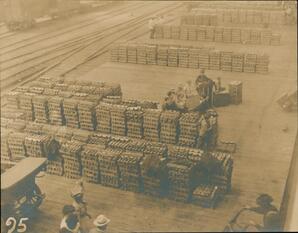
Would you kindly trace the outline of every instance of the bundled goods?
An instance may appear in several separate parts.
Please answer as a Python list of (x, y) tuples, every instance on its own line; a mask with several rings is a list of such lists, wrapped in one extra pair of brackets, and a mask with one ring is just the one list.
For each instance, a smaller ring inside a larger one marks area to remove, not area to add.
[(239, 28), (232, 28), (231, 35), (231, 42), (234, 43), (240, 43), (241, 41), (241, 29)]
[(253, 73), (256, 72), (256, 68), (257, 56), (256, 54), (246, 54), (244, 59), (244, 63), (243, 70), (245, 72)]
[(173, 46), (169, 47), (168, 52), (168, 66), (173, 67), (177, 67), (178, 65), (178, 48), (176, 47), (171, 47)]
[(281, 35), (276, 33), (274, 33), (273, 35), (272, 33), (272, 37), (270, 43), (270, 44), (275, 46), (280, 45)]
[(27, 135), (26, 133), (16, 132), (11, 132), (8, 136), (8, 141), (7, 139), (9, 149), (11, 153), (11, 157), (12, 161), (19, 161), (24, 158), (25, 158), (26, 154), (25, 146), (24, 144), (26, 135)]
[(155, 39), (159, 39), (163, 38), (163, 26), (161, 25), (157, 25), (155, 26), (154, 37)]
[(41, 95), (37, 95), (33, 97), (33, 105), (35, 116), (35, 121), (39, 123), (47, 124), (49, 120), (48, 102), (47, 97)]
[(206, 27), (206, 33), (205, 40), (208, 41), (214, 41), (215, 33), (215, 27)]
[(217, 186), (212, 184), (201, 184), (193, 191), (192, 196), (192, 203), (197, 204), (203, 207), (208, 208), (214, 208), (220, 196), (219, 190)]
[(65, 118), (66, 126), (74, 128), (78, 128), (80, 127), (79, 123), (78, 108), (78, 100), (74, 99), (64, 99), (63, 106), (64, 114)]
[(129, 142), (132, 140), (127, 137), (117, 136), (112, 136), (110, 141), (108, 143), (108, 147), (111, 148), (121, 150), (126, 150), (127, 147)]
[(86, 143), (90, 141), (89, 140), (91, 136), (92, 133), (89, 131), (78, 129), (72, 129), (72, 135), (71, 140), (74, 140), (82, 143)]
[(209, 57), (209, 69), (212, 70), (220, 70), (220, 51), (212, 50), (211, 52), (210, 50)]
[(137, 62), (137, 49), (136, 45), (129, 44), (127, 47), (127, 61), (128, 63), (132, 63), (136, 64)]
[(89, 182), (95, 183), (99, 183), (100, 179), (99, 160), (99, 156), (104, 148), (98, 145), (87, 144), (83, 149), (81, 153), (81, 157), (82, 171), (83, 177)]
[(162, 158), (166, 158), (167, 156), (168, 148), (166, 144), (157, 142), (147, 142), (146, 147), (144, 151), (144, 155), (154, 155), (156, 157)]
[(111, 115), (110, 111), (111, 107), (111, 104), (104, 103), (100, 103), (96, 108), (96, 119), (97, 125), (96, 130), (100, 132), (100, 133), (104, 133), (109, 134), (111, 131)]
[(125, 151), (138, 152), (142, 153), (146, 150), (147, 142), (147, 141), (139, 139), (133, 139), (128, 141), (126, 147), (125, 146)]
[(126, 63), (127, 61), (127, 46), (124, 44), (120, 44), (118, 48), (118, 60), (119, 62)]
[(232, 104), (238, 104), (242, 103), (242, 82), (240, 81), (234, 81), (230, 83), (229, 82), (229, 87), (230, 99)]
[(49, 159), (47, 160), (46, 171), (47, 173), (52, 175), (61, 176), (63, 175), (63, 158), (59, 156), (55, 156), (57, 157), (54, 159)]
[(197, 39), (197, 27), (195, 26), (190, 25), (192, 26), (188, 26), (188, 40), (192, 41), (196, 41)]
[(250, 43), (253, 44), (261, 44), (261, 34), (259, 30), (251, 30), (250, 37)]
[(150, 65), (156, 65), (157, 50), (157, 46), (155, 45), (146, 45), (146, 55), (147, 53), (146, 59), (146, 63)]
[(214, 33), (214, 41), (217, 42), (223, 42), (223, 28), (215, 28)]
[(72, 133), (73, 129), (71, 128), (69, 128), (65, 126), (60, 126), (58, 130), (55, 135), (55, 140), (60, 143), (60, 145), (66, 141), (72, 140), (71, 139), (73, 135), (73, 131)]
[(42, 95), (44, 91), (44, 88), (42, 87), (30, 86), (28, 91), (29, 93), (33, 93), (38, 95)]
[(241, 30), (241, 41), (243, 44), (247, 44), (250, 43), (251, 39), (251, 30), (249, 29), (245, 29), (247, 28)]
[(180, 28), (180, 40), (188, 40), (188, 26), (184, 25), (183, 24)]
[(28, 124), (26, 124), (26, 128), (25, 128), (24, 132), (30, 134), (40, 134), (38, 135), (44, 134), (43, 128), (44, 126), (45, 125), (37, 122), (28, 122)]
[(119, 53), (118, 49), (119, 51), (119, 45), (117, 44), (118, 45), (113, 45), (113, 46), (110, 51), (110, 61), (113, 62), (118, 62), (119, 55), (118, 51)]
[(226, 71), (232, 71), (232, 57), (233, 53), (231, 52), (221, 52), (221, 70)]
[(189, 62), (188, 64), (189, 68), (198, 68), (199, 66), (199, 58), (200, 50), (198, 49), (192, 48), (194, 49), (189, 49)]
[(19, 104), (20, 108), (25, 114), (25, 116), (26, 120), (31, 121), (35, 120), (34, 119), (34, 109), (32, 101), (33, 97), (37, 94), (29, 93), (21, 93), (19, 98), (20, 102)]
[(268, 45), (270, 45), (272, 37), (272, 32), (269, 30), (262, 30), (261, 33), (261, 44)]
[(197, 40), (200, 41), (205, 41), (206, 39), (206, 28), (205, 26), (201, 26), (197, 28)]
[(224, 28), (223, 31), (223, 42), (230, 43), (232, 42), (232, 29), (230, 28)]
[(178, 127), (180, 113), (175, 111), (164, 111), (161, 113), (160, 120), (160, 141), (164, 143), (175, 144), (176, 144), (177, 141)]
[(172, 39), (176, 39), (176, 40), (180, 39), (180, 27), (178, 26), (171, 26), (171, 37)]
[(5, 97), (7, 104), (8, 108), (12, 110), (16, 110), (20, 108), (19, 103), (19, 97), (20, 93), (15, 91), (12, 91), (8, 92), (5, 96)]
[(80, 101), (78, 104), (78, 116), (80, 124), (80, 128), (84, 130), (88, 130), (93, 131), (96, 129), (96, 120), (95, 103), (88, 101)]
[(146, 49), (146, 45), (137, 45), (137, 63), (140, 64), (146, 64), (147, 62), (147, 56)]
[(143, 124), (144, 134), (144, 138), (151, 141), (159, 141), (160, 122), (159, 119), (160, 121), (161, 110), (155, 109), (146, 109), (144, 110), (143, 119)]
[(51, 124), (59, 126), (63, 125), (65, 121), (64, 117), (63, 108), (63, 98), (62, 98), (58, 96), (53, 96), (48, 99), (48, 105), (49, 121)]
[(199, 66), (200, 68), (209, 69), (209, 50), (207, 49), (201, 49), (199, 55)]
[(29, 135), (29, 134), (25, 137), (24, 146), (25, 144), (26, 152), (27, 156), (32, 157), (48, 157), (48, 152), (50, 151), (51, 141), (52, 140), (50, 136), (44, 135), (33, 135), (35, 134)]
[(118, 149), (114, 149), (108, 148), (104, 150), (98, 155), (99, 164), (100, 176), (101, 180), (101, 184), (105, 186), (115, 187), (116, 188), (120, 187), (120, 174), (117, 161), (122, 151)]
[(178, 50), (179, 66), (180, 67), (186, 67), (186, 68), (188, 67), (189, 57), (189, 49), (187, 48), (179, 48)]
[(258, 55), (257, 58), (256, 69), (256, 73), (265, 74), (267, 74), (269, 70), (268, 68), (269, 64), (269, 56), (266, 54), (262, 54), (264, 55)]
[(143, 111), (141, 107), (128, 107), (126, 113), (125, 111), (126, 116), (127, 130), (127, 135), (128, 137), (137, 138), (142, 138), (143, 136)]
[(100, 145), (106, 147), (107, 147), (108, 144), (111, 139), (111, 135), (107, 134), (95, 133), (91, 135), (90, 135), (88, 143), (91, 144), (95, 144)]
[(80, 157), (82, 149), (82, 143), (77, 141), (67, 141), (61, 144), (60, 153), (63, 158), (64, 162), (64, 168), (63, 166), (64, 172), (64, 176), (68, 178), (75, 179), (79, 179), (81, 176), (81, 164)]
[(120, 105), (111, 105), (110, 111), (111, 113), (111, 134), (113, 134), (121, 136), (125, 136), (126, 134), (127, 127), (126, 126), (126, 106)]
[(166, 46), (158, 46), (157, 51), (157, 65), (166, 66), (168, 65), (168, 47)]
[(135, 152), (129, 152), (127, 151), (120, 154), (118, 161), (117, 161), (120, 173), (121, 181), (121, 188), (128, 191), (139, 192), (140, 192), (142, 188), (141, 177), (140, 167), (140, 163), (143, 157), (143, 153)]
[(163, 38), (167, 39), (171, 39), (172, 37), (172, 31), (171, 33), (172, 27), (169, 25), (164, 25), (163, 28)]
[(167, 165), (169, 184), (169, 198), (177, 201), (188, 202), (190, 198), (192, 186), (191, 182), (192, 178), (193, 170), (193, 166), (189, 165), (185, 165), (179, 164), (172, 162), (168, 162)]
[(182, 146), (186, 146), (195, 147), (198, 134), (199, 114), (197, 113), (183, 113), (179, 119), (179, 124), (180, 128), (179, 139), (178, 144)]
[(103, 98), (101, 102), (103, 103), (116, 104), (120, 104), (122, 101), (122, 96), (107, 96)]
[(243, 66), (244, 58), (244, 54), (240, 53), (234, 53), (232, 56), (232, 71), (235, 72), (243, 72)]
[(1, 164), (4, 161), (11, 161), (12, 157), (11, 159), (11, 154), (8, 144), (8, 140), (9, 132), (8, 130), (4, 130), (1, 126)]

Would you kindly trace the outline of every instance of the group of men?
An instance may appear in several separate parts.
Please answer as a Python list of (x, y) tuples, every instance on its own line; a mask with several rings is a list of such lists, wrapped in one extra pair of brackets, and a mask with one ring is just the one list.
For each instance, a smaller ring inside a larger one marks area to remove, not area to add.
[(91, 219), (91, 215), (87, 211), (87, 204), (84, 198), (84, 191), (83, 180), (79, 180), (71, 192), (71, 196), (73, 199), (72, 205), (65, 205), (62, 210), (63, 217), (60, 226), (59, 233), (102, 233), (106, 232), (110, 219), (109, 219), (103, 215), (99, 215), (93, 222), (94, 227), (90, 229), (88, 223)]
[(154, 38), (155, 28), (156, 25), (161, 24), (164, 22), (164, 18), (161, 14), (161, 16), (155, 17), (150, 18), (149, 22), (148, 23), (148, 27), (150, 31), (150, 38), (152, 39)]

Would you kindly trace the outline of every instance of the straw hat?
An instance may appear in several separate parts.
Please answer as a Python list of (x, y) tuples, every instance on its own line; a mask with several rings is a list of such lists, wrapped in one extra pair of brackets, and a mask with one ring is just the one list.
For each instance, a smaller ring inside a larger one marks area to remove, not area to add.
[(99, 215), (93, 222), (94, 225), (98, 227), (102, 227), (106, 225), (110, 222), (110, 219), (109, 219), (103, 215)]

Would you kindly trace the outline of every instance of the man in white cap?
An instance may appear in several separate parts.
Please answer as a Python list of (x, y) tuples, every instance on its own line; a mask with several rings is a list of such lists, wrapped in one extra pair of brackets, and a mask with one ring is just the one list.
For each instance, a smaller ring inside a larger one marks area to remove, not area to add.
[(91, 233), (106, 233), (107, 231), (107, 226), (110, 221), (110, 219), (109, 219), (103, 215), (99, 215), (94, 221), (93, 223), (95, 226), (95, 228), (93, 228), (88, 232)]

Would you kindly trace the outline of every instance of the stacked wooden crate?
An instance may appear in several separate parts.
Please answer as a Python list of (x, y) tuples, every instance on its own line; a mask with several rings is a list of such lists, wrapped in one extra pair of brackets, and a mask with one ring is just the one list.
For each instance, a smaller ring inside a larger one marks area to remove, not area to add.
[(78, 128), (80, 127), (79, 123), (78, 110), (78, 100), (70, 98), (66, 99), (64, 99), (63, 106), (63, 110), (65, 118), (65, 122), (67, 127)]
[(11, 153), (11, 160), (17, 162), (21, 160), (26, 157), (26, 151), (24, 143), (25, 141), (26, 133), (18, 132), (11, 132), (8, 136), (8, 141), (7, 139), (9, 149)]
[(160, 123), (161, 127), (160, 132), (160, 141), (164, 143), (175, 144), (176, 144), (178, 137), (177, 139), (178, 131), (178, 125), (179, 121), (180, 113), (175, 111), (163, 111), (161, 114), (160, 119)]
[(267, 74), (269, 70), (269, 56), (266, 54), (261, 54), (263, 55), (259, 55), (257, 56), (256, 69), (256, 73), (265, 74)]
[(210, 42), (213, 41), (214, 41), (215, 37), (215, 27), (206, 27), (206, 35), (205, 40)]
[(270, 45), (276, 45), (274, 46), (280, 45), (281, 35), (277, 33), (273, 33), (275, 34), (272, 34), (271, 41), (270, 40)]
[(161, 110), (155, 109), (145, 109), (144, 111), (143, 120), (144, 138), (151, 141), (159, 141), (160, 125), (160, 121), (159, 123), (161, 112)]
[(252, 30), (248, 29), (245, 28), (241, 30), (241, 42), (244, 44), (249, 44), (251, 40), (251, 31)]
[(197, 28), (197, 40), (200, 41), (205, 41), (206, 39), (206, 28), (205, 26), (201, 26)]
[(179, 139), (178, 144), (182, 146), (186, 146), (195, 147), (198, 134), (199, 114), (197, 113), (183, 113), (179, 119), (179, 124), (180, 128)]
[(113, 45), (113, 46), (110, 51), (110, 60), (113, 62), (118, 62), (119, 60), (118, 61), (119, 57), (119, 46), (120, 45), (117, 44)]
[(51, 124), (60, 126), (64, 124), (65, 123), (63, 107), (63, 98), (62, 98), (58, 96), (53, 96), (48, 99), (49, 121)]
[(171, 25), (171, 39), (176, 39), (176, 40), (180, 39), (180, 27), (178, 26), (173, 25), (172, 27)]
[(136, 64), (137, 62), (137, 46), (132, 44), (129, 44), (127, 47), (127, 61), (128, 63), (132, 63)]
[(46, 170), (48, 174), (56, 175), (58, 176), (62, 176), (64, 172), (63, 169), (63, 158), (61, 156), (57, 156), (53, 159), (48, 159), (47, 164)]
[(226, 28), (226, 26), (223, 30), (223, 42), (227, 43), (231, 43), (232, 41), (232, 29), (230, 28)]
[(178, 48), (176, 47), (170, 46), (168, 50), (168, 66), (173, 67), (177, 67), (178, 65)]
[(119, 136), (112, 136), (110, 141), (108, 143), (108, 148), (118, 149), (122, 150), (126, 150), (127, 147), (129, 142), (131, 141), (131, 139), (127, 137)]
[(37, 95), (35, 96), (34, 96), (32, 101), (34, 110), (35, 121), (39, 123), (47, 124), (49, 120), (48, 102), (47, 97), (41, 95)]
[(74, 141), (80, 142), (83, 143), (88, 143), (92, 134), (92, 132), (86, 130), (76, 129), (72, 129), (72, 133), (71, 140)]
[(40, 135), (44, 133), (43, 130), (43, 129), (45, 125), (46, 124), (43, 124), (35, 122), (28, 122), (25, 127), (24, 132), (28, 134), (36, 134)]
[(98, 133), (94, 133), (90, 135), (88, 142), (89, 144), (93, 144), (100, 145), (104, 147), (107, 147), (108, 143), (111, 139), (111, 135), (109, 134)]
[(212, 70), (220, 70), (220, 51), (215, 50), (211, 50), (213, 51), (210, 51), (209, 56), (209, 69)]
[(47, 157), (48, 155), (49, 148), (51, 145), (51, 143), (52, 139), (47, 135), (28, 134), (25, 138), (24, 143), (26, 150), (26, 152), (27, 156), (32, 157)]
[(155, 27), (154, 38), (156, 39), (160, 39), (164, 37), (163, 32), (163, 26), (161, 25), (156, 25)]
[(137, 138), (142, 138), (143, 136), (143, 110), (140, 108), (142, 107), (128, 107), (126, 113), (125, 111), (126, 116), (127, 128), (127, 135), (128, 137)]
[(217, 42), (223, 42), (223, 28), (215, 28), (214, 33), (214, 41)]
[(196, 187), (192, 194), (192, 203), (199, 205), (206, 208), (214, 208), (216, 204), (220, 197), (220, 192), (217, 186), (212, 184), (201, 184), (197, 187)]
[(180, 40), (188, 40), (188, 27), (186, 25), (182, 25), (180, 28)]
[(9, 92), (5, 94), (5, 98), (7, 103), (8, 108), (12, 110), (16, 110), (20, 108), (19, 101), (20, 101), (19, 99), (20, 93), (15, 91), (9, 91)]
[(133, 139), (129, 140), (125, 147), (126, 152), (127, 151), (136, 152), (144, 153), (145, 149), (146, 151), (147, 142), (146, 140), (138, 139)]
[(262, 30), (261, 33), (261, 44), (266, 45), (270, 45), (271, 43), (272, 36), (272, 32), (269, 30)]
[(32, 101), (33, 97), (37, 95), (36, 94), (30, 93), (21, 93), (20, 96), (19, 101), (20, 99), (20, 108), (25, 114), (25, 116), (26, 120), (31, 121), (33, 121), (35, 119), (34, 116), (34, 109)]
[(231, 38), (231, 42), (234, 43), (240, 43), (241, 41), (241, 29), (239, 28), (232, 28), (231, 35), (232, 33)]
[(124, 63), (128, 62), (127, 61), (127, 45), (125, 44), (120, 44), (118, 48), (118, 61)]
[(243, 72), (244, 55), (243, 53), (242, 53), (233, 53), (232, 58), (232, 71), (235, 72)]
[(188, 27), (188, 40), (192, 41), (196, 41), (197, 39), (197, 26), (191, 25), (189, 26)]
[(146, 59), (147, 57), (146, 63), (150, 65), (156, 65), (157, 50), (157, 46), (155, 45), (147, 45), (146, 48), (146, 55), (147, 53), (146, 57), (147, 55)]
[(253, 44), (261, 44), (261, 32), (258, 30), (256, 30), (252, 29), (250, 35), (250, 43)]
[(257, 56), (256, 54), (245, 54), (244, 60), (244, 64), (243, 71), (245, 72), (252, 73), (256, 72), (256, 68)]
[(166, 66), (168, 65), (168, 47), (166, 46), (158, 46), (157, 51), (157, 65)]
[(80, 124), (80, 128), (84, 130), (90, 130), (92, 131), (96, 129), (96, 116), (95, 107), (96, 103), (89, 101), (79, 101), (78, 106), (78, 116)]
[(17, 119), (15, 120), (9, 121), (7, 127), (9, 129), (11, 129), (16, 132), (24, 132), (25, 129), (27, 124), (27, 121), (22, 119)]
[(231, 52), (221, 52), (221, 70), (226, 71), (232, 71), (232, 57), (233, 53)]
[(204, 48), (200, 50), (199, 57), (199, 68), (209, 69), (209, 51), (208, 49), (204, 49)]
[(199, 66), (199, 58), (200, 50), (198, 49), (192, 48), (194, 49), (190, 48), (189, 51), (189, 68), (198, 68)]
[(6, 161), (11, 161), (12, 159), (10, 150), (8, 145), (8, 141), (9, 131), (7, 130), (3, 130), (5, 129), (1, 127), (1, 162)]
[(172, 27), (169, 25), (164, 25), (163, 30), (163, 38), (166, 39), (171, 39), (172, 37)]
[(126, 134), (127, 127), (126, 124), (126, 117), (125, 115), (127, 107), (122, 105), (111, 105), (110, 109), (111, 117), (111, 134), (122, 136), (125, 136)]
[(186, 68), (188, 67), (189, 59), (189, 49), (187, 48), (178, 48), (179, 67), (183, 67)]
[(111, 115), (110, 111), (111, 107), (111, 104), (104, 103), (100, 103), (97, 107), (96, 105), (96, 123), (97, 121), (96, 129), (98, 132), (103, 133), (109, 134), (111, 131)]
[(60, 145), (64, 143), (66, 141), (71, 140), (71, 139), (73, 135), (73, 129), (65, 126), (61, 126), (57, 131), (54, 137), (55, 137), (55, 140), (59, 142)]

